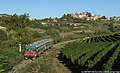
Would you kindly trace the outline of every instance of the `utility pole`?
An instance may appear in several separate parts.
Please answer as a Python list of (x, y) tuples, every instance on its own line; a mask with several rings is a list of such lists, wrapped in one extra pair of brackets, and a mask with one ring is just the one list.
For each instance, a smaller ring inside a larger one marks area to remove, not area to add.
[(21, 42), (20, 44), (19, 42), (19, 54), (21, 57), (22, 53), (21, 54), (22, 51)]
[(20, 54), (22, 51), (21, 47), (21, 43), (19, 43), (19, 50)]

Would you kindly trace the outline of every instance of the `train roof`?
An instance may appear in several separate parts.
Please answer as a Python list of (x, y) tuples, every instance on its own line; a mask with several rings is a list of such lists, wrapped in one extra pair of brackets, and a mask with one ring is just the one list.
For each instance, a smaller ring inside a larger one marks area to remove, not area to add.
[(26, 45), (26, 48), (30, 48), (34, 49), (43, 45), (46, 43), (51, 42), (54, 40), (52, 39), (46, 39), (39, 41), (35, 42), (32, 44)]

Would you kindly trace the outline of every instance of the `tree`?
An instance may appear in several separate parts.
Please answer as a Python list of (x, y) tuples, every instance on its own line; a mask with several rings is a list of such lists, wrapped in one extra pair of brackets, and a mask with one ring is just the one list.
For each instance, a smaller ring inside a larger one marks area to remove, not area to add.
[(20, 44), (23, 38), (23, 33), (26, 33), (21, 31), (23, 30), (28, 26), (32, 25), (32, 24), (29, 18), (29, 14), (27, 14), (19, 15), (15, 14), (7, 18), (7, 20), (5, 20), (7, 25), (8, 25), (7, 29), (8, 27), (7, 31), (10, 32), (8, 31), (13, 30), (17, 32), (17, 36), (19, 36), (17, 38)]
[(91, 13), (87, 13), (87, 16), (90, 17), (91, 17)]
[(103, 15), (101, 19), (106, 19), (105, 15), (104, 17)]
[(115, 31), (115, 26), (114, 28), (113, 23), (109, 23), (109, 28), (108, 29), (113, 32)]

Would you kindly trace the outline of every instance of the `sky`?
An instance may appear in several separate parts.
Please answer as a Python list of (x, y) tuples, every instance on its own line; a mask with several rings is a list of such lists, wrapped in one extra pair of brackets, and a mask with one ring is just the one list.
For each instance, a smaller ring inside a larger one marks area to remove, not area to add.
[(0, 0), (0, 14), (5, 14), (3, 13), (10, 14), (16, 14), (20, 15), (21, 14), (28, 13), (30, 16), (30, 18), (34, 18), (41, 19), (51, 17), (60, 17), (64, 14), (79, 12), (78, 13), (86, 12), (90, 12), (94, 14), (103, 15), (108, 16), (106, 17), (116, 16), (120, 16), (120, 0)]

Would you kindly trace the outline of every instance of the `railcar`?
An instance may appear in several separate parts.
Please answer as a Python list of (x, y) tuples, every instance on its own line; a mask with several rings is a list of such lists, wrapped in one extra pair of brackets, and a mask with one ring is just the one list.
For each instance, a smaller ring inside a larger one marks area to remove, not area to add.
[(52, 47), (53, 45), (53, 39), (43, 39), (45, 40), (38, 41), (31, 44), (29, 44), (25, 46), (25, 50), (24, 55), (25, 59), (30, 59), (28, 58), (33, 59), (38, 58), (36, 57), (40, 55), (39, 54), (43, 53), (44, 51)]

